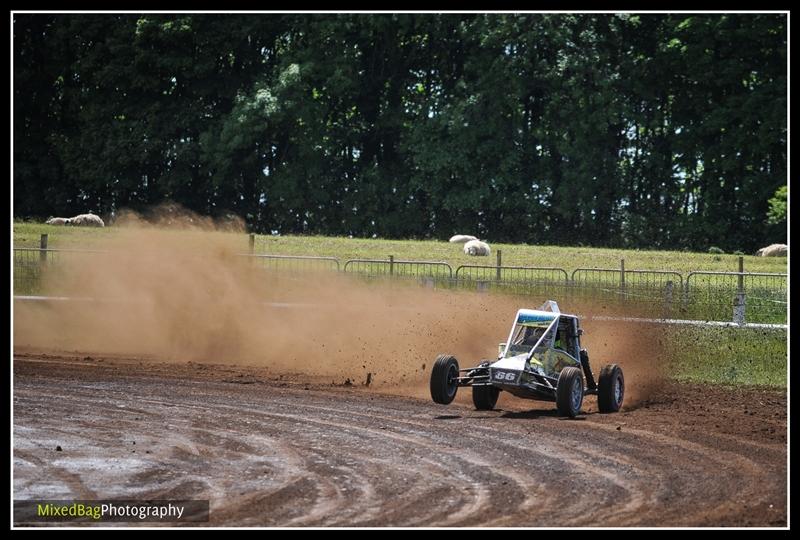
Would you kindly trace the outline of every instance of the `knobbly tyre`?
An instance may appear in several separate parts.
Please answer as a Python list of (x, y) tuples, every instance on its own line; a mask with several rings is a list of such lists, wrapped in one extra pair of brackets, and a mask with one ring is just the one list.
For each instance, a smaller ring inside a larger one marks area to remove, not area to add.
[(537, 310), (522, 309), (518, 311), (506, 343), (500, 343), (497, 361), (484, 360), (476, 367), (460, 370), (457, 359), (451, 355), (439, 355), (433, 366), (430, 382), (431, 395), (434, 402), (445, 405), (452, 402), (460, 386), (471, 386), (474, 406), (479, 410), (492, 410), (495, 406), (501, 390), (523, 398), (555, 402), (559, 415), (571, 417), (578, 415), (585, 395), (595, 393), (598, 397), (598, 408), (601, 413), (618, 412), (622, 404), (624, 395), (624, 379), (622, 370), (616, 363), (603, 366), (596, 382), (590, 366), (588, 352), (581, 348), (580, 339), (583, 332), (576, 316), (561, 313), (556, 302), (549, 300)]

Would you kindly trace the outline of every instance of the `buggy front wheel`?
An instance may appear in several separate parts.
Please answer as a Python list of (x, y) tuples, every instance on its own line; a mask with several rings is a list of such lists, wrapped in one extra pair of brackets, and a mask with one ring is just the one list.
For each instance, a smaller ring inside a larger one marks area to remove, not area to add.
[(556, 393), (556, 399), (557, 409), (560, 416), (568, 416), (573, 418), (579, 414), (583, 399), (584, 390), (582, 373), (580, 369), (576, 367), (566, 367), (561, 371), (557, 382)]
[(493, 410), (498, 400), (500, 389), (491, 385), (479, 385), (477, 386), (472, 386), (472, 397), (476, 410)]
[(456, 358), (451, 355), (439, 355), (435, 361), (432, 370), (430, 382), (430, 386), (431, 396), (434, 402), (441, 404), (446, 405), (452, 402), (456, 395), (458, 387), (459, 366)]

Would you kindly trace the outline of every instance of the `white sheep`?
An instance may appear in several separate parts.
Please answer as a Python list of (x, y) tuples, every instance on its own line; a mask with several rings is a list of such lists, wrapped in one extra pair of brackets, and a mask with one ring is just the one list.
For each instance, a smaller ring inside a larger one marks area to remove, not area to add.
[(455, 235), (450, 238), (449, 242), (452, 243), (466, 243), (466, 242), (474, 240), (478, 240), (476, 237), (468, 235)]
[(47, 219), (46, 224), (51, 225), (55, 225), (59, 226), (66, 225), (68, 221), (68, 218), (54, 217)]
[(476, 239), (467, 242), (464, 246), (464, 253), (468, 255), (475, 256), (487, 256), (491, 254), (490, 246), (486, 243)]
[(82, 226), (91, 226), (104, 227), (104, 223), (102, 219), (98, 216), (90, 213), (91, 214), (83, 214), (70, 218), (66, 220), (65, 225)]
[(766, 257), (784, 257), (788, 255), (788, 245), (784, 244), (773, 244), (759, 250), (756, 254), (757, 256)]

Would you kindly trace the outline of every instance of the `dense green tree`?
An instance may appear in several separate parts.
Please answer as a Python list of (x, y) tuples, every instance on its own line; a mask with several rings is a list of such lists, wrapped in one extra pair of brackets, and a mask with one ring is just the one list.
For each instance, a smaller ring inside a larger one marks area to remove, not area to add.
[(778, 225), (785, 224), (787, 219), (787, 210), (788, 188), (787, 186), (781, 186), (775, 193), (774, 197), (769, 200), (768, 222), (772, 225)]
[(14, 97), (14, 215), (22, 218), (90, 211), (108, 214), (126, 207), (140, 210), (169, 199), (204, 214), (236, 213), (254, 230), (363, 236), (445, 238), (458, 231), (495, 241), (705, 249), (709, 245), (752, 251), (786, 229), (768, 217), (771, 196), (787, 182), (787, 17), (769, 14), (440, 14), (236, 15), (154, 14), (15, 14), (13, 23)]

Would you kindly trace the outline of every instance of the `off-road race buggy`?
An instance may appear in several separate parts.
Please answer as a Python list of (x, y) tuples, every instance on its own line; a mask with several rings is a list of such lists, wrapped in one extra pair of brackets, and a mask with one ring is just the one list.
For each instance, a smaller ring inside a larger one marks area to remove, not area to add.
[(500, 391), (506, 391), (518, 397), (555, 402), (559, 415), (573, 417), (579, 414), (585, 394), (598, 395), (598, 408), (601, 413), (619, 412), (624, 396), (624, 379), (622, 369), (616, 364), (604, 365), (596, 382), (590, 366), (588, 352), (579, 345), (582, 333), (577, 316), (561, 313), (556, 302), (549, 300), (537, 310), (522, 309), (518, 311), (507, 341), (500, 344), (497, 361), (484, 360), (476, 367), (460, 369), (456, 358), (451, 355), (439, 355), (432, 368), (430, 388), (433, 401), (440, 404), (452, 403), (460, 386), (471, 386), (473, 402), (477, 410), (490, 410), (495, 407)]

